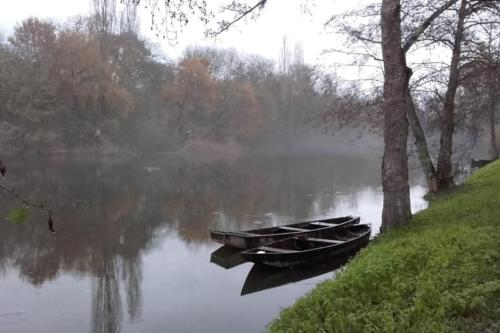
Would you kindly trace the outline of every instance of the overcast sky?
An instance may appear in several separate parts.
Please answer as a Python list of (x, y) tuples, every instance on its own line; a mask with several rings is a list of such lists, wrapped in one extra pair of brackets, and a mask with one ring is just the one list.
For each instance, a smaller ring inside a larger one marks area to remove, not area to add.
[[(259, 54), (269, 58), (277, 59), (282, 42), (283, 36), (287, 36), (291, 45), (297, 42), (303, 43), (305, 61), (311, 64), (324, 60), (320, 55), (323, 49), (331, 47), (338, 47), (340, 42), (334, 35), (325, 33), (323, 24), (332, 14), (341, 12), (355, 5), (359, 0), (350, 1), (342, 0), (333, 1), (317, 0), (270, 0), (261, 15), (255, 20), (248, 20), (239, 24), (221, 36), (215, 41), (204, 37), (204, 27), (200, 24), (188, 25), (178, 39), (178, 45), (174, 46), (153, 35), (150, 28), (150, 12), (145, 8), (140, 8), (141, 30), (142, 34), (152, 41), (160, 44), (163, 51), (172, 58), (178, 57), (186, 46), (193, 45), (215, 45), (223, 47), (232, 47), (246, 53)], [(80, 14), (89, 14), (90, 0), (11, 0), (3, 2), (0, 14), (0, 25), (4, 34), (9, 34), (15, 24), (27, 17), (34, 16), (45, 18), (52, 18), (58, 21), (63, 21), (69, 17)], [(309, 14), (303, 12), (304, 4), (310, 10)]]

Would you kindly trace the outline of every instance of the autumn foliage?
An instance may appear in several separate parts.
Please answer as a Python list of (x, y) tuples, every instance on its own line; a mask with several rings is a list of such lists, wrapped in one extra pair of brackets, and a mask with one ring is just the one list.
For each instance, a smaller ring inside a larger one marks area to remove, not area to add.
[(321, 121), (320, 114), (329, 110), (333, 95), (320, 93), (318, 78), (327, 76), (302, 63), (288, 59), (286, 70), (279, 71), (272, 61), (256, 56), (241, 55), (234, 51), (206, 48), (190, 48), (177, 63), (166, 60), (145, 40), (132, 30), (108, 31), (95, 30), (95, 22), (88, 18), (81, 17), (61, 25), (31, 17), (18, 24), (11, 35), (0, 43), (0, 96), (2, 121), (1, 126), (16, 134), (16, 143), (12, 147), (40, 152), (48, 151), (101, 150), (110, 145), (145, 151), (176, 151), (193, 142), (235, 143), (242, 147), (254, 148), (271, 142), (289, 142), (314, 128), (311, 120)]

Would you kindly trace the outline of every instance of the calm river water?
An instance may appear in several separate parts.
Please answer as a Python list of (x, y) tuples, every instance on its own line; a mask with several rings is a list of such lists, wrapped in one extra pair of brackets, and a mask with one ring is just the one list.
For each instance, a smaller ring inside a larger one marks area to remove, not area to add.
[[(372, 223), (374, 231), (378, 232), (381, 212), (380, 159), (359, 156), (305, 157), (243, 157), (232, 163), (189, 163), (178, 157), (166, 156), (129, 161), (52, 159), (15, 161), (10, 159), (7, 183), (28, 198), (44, 202), (54, 210), (56, 233), (52, 235), (47, 229), (46, 216), (30, 208), (29, 221), (22, 225), (14, 225), (5, 220), (9, 210), (19, 203), (1, 192), (0, 258), (0, 332), (32, 333), (101, 332), (226, 332), (253, 333), (266, 331), (266, 326), (280, 311), (313, 288), (316, 283), (333, 277), (339, 263), (304, 271), (288, 272), (264, 271), (247, 262), (226, 270), (235, 258), (219, 256), (221, 249), (211, 258), (211, 254), (220, 247), (209, 239), (209, 228), (234, 230), (290, 223), (296, 219), (327, 216), (360, 215), (363, 223)], [(421, 176), (412, 176), (412, 210), (422, 209), (426, 204), (422, 197), (426, 189)]]

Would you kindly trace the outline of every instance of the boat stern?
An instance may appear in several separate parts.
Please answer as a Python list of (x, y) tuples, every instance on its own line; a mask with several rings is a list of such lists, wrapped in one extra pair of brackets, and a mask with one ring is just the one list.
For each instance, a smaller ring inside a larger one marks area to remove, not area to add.
[(225, 233), (223, 232), (211, 230), (210, 233), (210, 235), (211, 239), (219, 243), (224, 244), (225, 244)]

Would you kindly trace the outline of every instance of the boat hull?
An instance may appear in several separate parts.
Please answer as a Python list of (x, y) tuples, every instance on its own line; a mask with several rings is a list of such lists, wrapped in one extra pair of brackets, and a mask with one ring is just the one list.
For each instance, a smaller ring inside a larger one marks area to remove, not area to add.
[[(348, 255), (354, 253), (369, 242), (371, 230), (368, 226), (367, 230), (358, 236), (341, 244), (332, 245), (328, 245), (310, 250), (300, 251), (294, 251), (292, 250), (288, 253), (275, 253), (264, 251), (259, 251), (259, 248), (243, 251), (242, 255), (245, 260), (269, 266), (278, 267), (287, 267), (300, 266), (318, 263), (330, 259)], [(267, 244), (265, 248), (272, 249), (277, 244), (284, 241), (278, 241), (278, 242)], [(307, 241), (310, 237), (296, 237), (290, 238), (308, 242)], [(335, 231), (330, 230), (327, 232), (331, 233)], [(355, 227), (361, 227), (365, 225), (359, 225)], [(344, 229), (350, 228), (347, 225)], [(280, 250), (285, 252), (287, 250)]]

